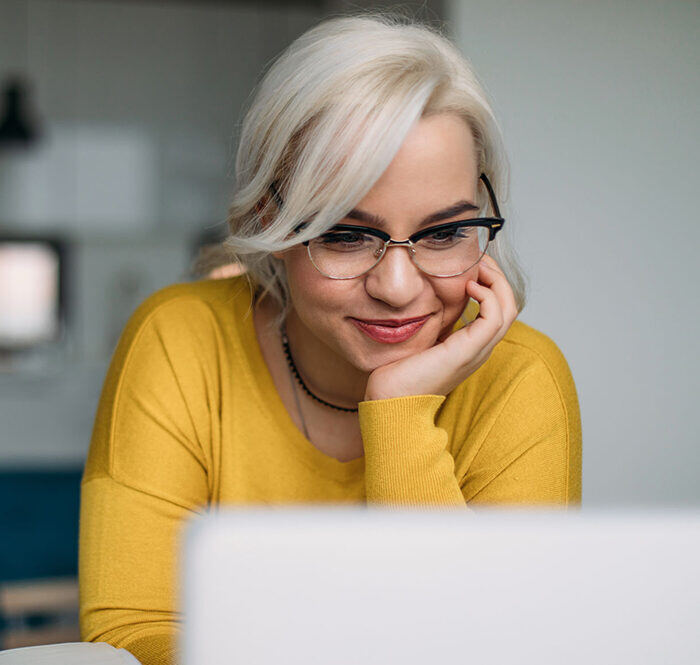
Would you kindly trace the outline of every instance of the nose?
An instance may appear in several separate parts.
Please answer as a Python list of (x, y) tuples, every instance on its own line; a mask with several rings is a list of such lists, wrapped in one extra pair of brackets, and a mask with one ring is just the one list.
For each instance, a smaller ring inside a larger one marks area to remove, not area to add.
[(424, 287), (424, 278), (420, 270), (413, 262), (410, 255), (411, 248), (406, 245), (389, 245), (379, 263), (372, 268), (365, 276), (365, 288), (368, 294), (374, 298), (383, 301), (392, 307), (398, 309), (404, 308), (408, 305), (420, 294)]

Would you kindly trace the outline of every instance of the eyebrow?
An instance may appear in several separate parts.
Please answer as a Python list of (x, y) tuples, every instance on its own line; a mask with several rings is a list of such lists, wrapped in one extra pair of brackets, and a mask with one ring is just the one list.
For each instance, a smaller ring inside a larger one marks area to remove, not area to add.
[[(448, 207), (424, 217), (419, 223), (420, 227), (436, 222), (445, 220), (468, 211), (479, 210), (479, 207), (470, 201), (461, 200)], [(387, 221), (378, 215), (357, 209), (353, 209), (344, 217), (358, 220), (378, 227), (384, 229), (387, 227)]]

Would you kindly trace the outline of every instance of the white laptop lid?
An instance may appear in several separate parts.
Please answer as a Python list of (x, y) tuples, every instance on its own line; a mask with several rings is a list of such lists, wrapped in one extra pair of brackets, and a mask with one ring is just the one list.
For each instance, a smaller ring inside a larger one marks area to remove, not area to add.
[(650, 512), (573, 512), (537, 510), (419, 511), (335, 507), (233, 508), (191, 521), (185, 533), (183, 583), (184, 628), (182, 642), (184, 665), (447, 665), (452, 663), (566, 665), (700, 663), (700, 511)]

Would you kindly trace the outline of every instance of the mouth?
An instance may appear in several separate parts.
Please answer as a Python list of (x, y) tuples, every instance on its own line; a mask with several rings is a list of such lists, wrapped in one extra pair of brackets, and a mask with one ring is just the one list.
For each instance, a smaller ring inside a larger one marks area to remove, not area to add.
[(393, 319), (387, 320), (366, 320), (351, 318), (352, 323), (361, 331), (375, 341), (383, 343), (397, 343), (405, 341), (417, 333), (423, 326), (431, 315), (429, 314), (422, 317), (415, 317), (410, 319), (398, 320)]
[(359, 319), (354, 319), (370, 325), (379, 325), (389, 327), (397, 327), (401, 326), (426, 319), (430, 314), (422, 316), (404, 319), (369, 320)]

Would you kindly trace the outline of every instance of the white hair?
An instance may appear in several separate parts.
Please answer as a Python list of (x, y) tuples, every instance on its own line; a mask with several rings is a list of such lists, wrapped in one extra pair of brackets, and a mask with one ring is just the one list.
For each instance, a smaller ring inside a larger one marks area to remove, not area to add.
[[(414, 123), (424, 116), (453, 112), (466, 121), (474, 137), (478, 172), (487, 174), (501, 208), (508, 197), (508, 164), (501, 132), (486, 95), (468, 61), (447, 38), (433, 28), (393, 14), (369, 13), (323, 21), (300, 36), (280, 55), (263, 78), (243, 122), (235, 165), (236, 186), (227, 221), (230, 233), (218, 248), (203, 255), (199, 268), (235, 261), (243, 266), (258, 300), (268, 293), (281, 305), (280, 324), (291, 304), (283, 261), (271, 254), (320, 235), (340, 220), (364, 197), (392, 161)], [(525, 278), (508, 239), (508, 222), (487, 250), (501, 266), (514, 292), (519, 312), (524, 308), (526, 296)], [(272, 182), (285, 198), (281, 210), (269, 192)], [(480, 184), (478, 204), (486, 212), (489, 197)], [(302, 231), (290, 238), (291, 231), (304, 220), (310, 222)]]

